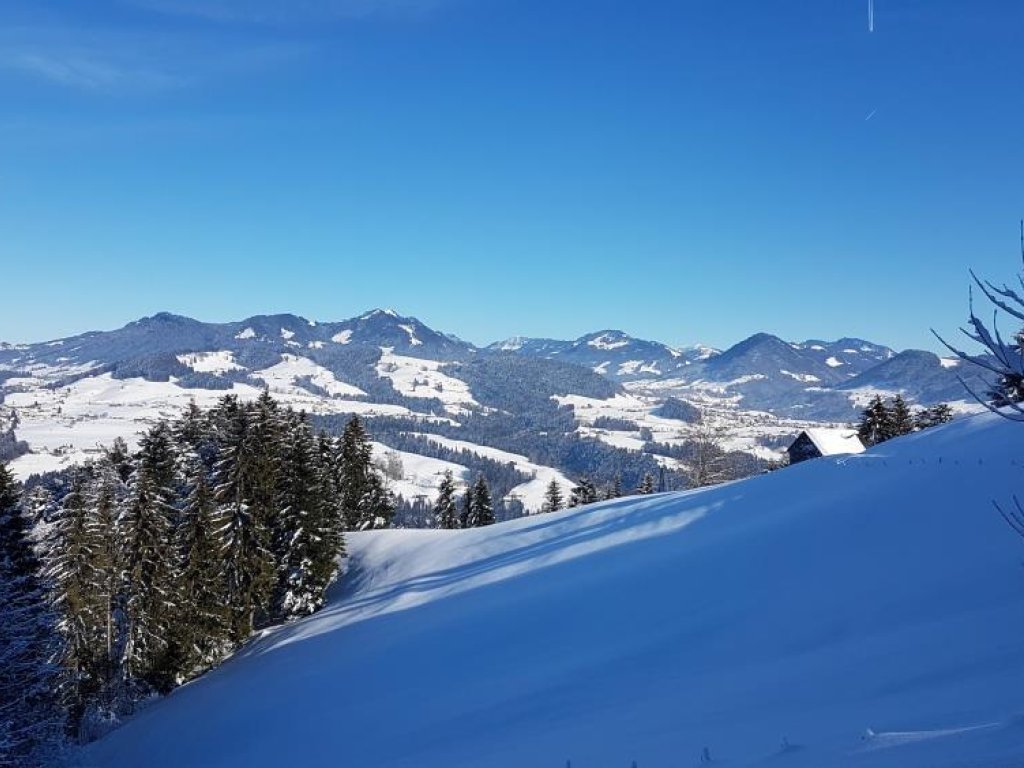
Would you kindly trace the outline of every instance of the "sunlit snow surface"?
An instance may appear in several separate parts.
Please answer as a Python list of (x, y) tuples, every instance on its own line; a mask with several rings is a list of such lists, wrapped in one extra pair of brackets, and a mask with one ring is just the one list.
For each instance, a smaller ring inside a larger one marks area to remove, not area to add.
[(567, 498), (570, 490), (575, 484), (560, 472), (552, 468), (534, 463), (524, 456), (494, 448), (473, 443), (424, 433), (424, 438), (438, 445), (457, 451), (465, 450), (496, 462), (513, 464), (518, 471), (531, 476), (531, 479), (515, 487), (510, 492), (508, 496), (521, 502), (526, 510), (530, 512), (541, 511), (545, 502), (545, 494), (553, 480), (559, 485), (563, 498)]
[(382, 354), (376, 366), (378, 376), (389, 379), (394, 389), (405, 396), (436, 399), (442, 402), (446, 411), (455, 414), (466, 413), (466, 406), (478, 406), (465, 382), (442, 373), (440, 369), (443, 364), (437, 361), (417, 358), (395, 354), (392, 348), (382, 347)]
[(222, 350), (216, 351), (184, 354), (176, 356), (178, 361), (198, 372), (217, 373), (217, 374), (233, 370), (240, 370), (244, 367), (235, 362), (234, 355), (231, 351)]
[(1024, 427), (984, 415), (894, 441), (855, 457), (815, 460), (758, 478), (700, 492), (626, 499), (469, 531), (383, 531), (349, 536), (350, 571), (320, 615), (266, 633), (224, 666), (151, 707), (82, 754), (83, 764), (103, 768), (354, 766), (361, 768), (562, 768), (568, 759), (577, 768), (670, 768), (698, 764), (705, 747), (717, 765), (875, 768), (1005, 768), (1024, 764), (1024, 642), (1024, 545), (992, 510), (991, 499), (1006, 501), (1021, 489)]

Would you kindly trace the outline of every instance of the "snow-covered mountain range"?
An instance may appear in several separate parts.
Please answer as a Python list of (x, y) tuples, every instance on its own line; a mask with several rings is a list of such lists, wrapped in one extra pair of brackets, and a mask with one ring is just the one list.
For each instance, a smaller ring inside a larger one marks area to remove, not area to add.
[[(897, 351), (860, 339), (790, 342), (760, 332), (722, 352), (705, 347), (678, 348), (608, 329), (570, 341), (516, 338), (481, 348), (391, 310), (376, 309), (344, 321), (319, 322), (288, 314), (255, 316), (238, 322), (208, 323), (165, 312), (141, 319), (113, 331), (91, 332), (37, 344), (0, 344), (0, 409), (30, 450), (12, 464), (19, 476), (56, 469), (84, 458), (118, 435), (131, 437), (158, 415), (169, 415), (192, 400), (207, 405), (229, 392), (251, 399), (265, 388), (287, 403), (317, 416), (325, 424), (356, 412), (374, 421), (374, 432), (413, 466), (416, 455), (450, 462), (452, 456), (427, 438), (460, 442), (480, 458), (497, 449), (531, 479), (556, 473), (567, 482), (582, 474), (620, 474), (629, 481), (660, 466), (685, 472), (685, 460), (651, 453), (650, 444), (684, 445), (690, 436), (694, 414), (702, 411), (726, 430), (727, 448), (766, 459), (805, 424), (854, 421), (863, 402), (875, 393), (902, 392), (920, 405), (949, 400), (969, 409), (958, 375), (977, 376), (954, 361), (923, 351)], [(436, 480), (431, 464), (417, 481), (395, 478), (404, 496), (429, 496)], [(528, 492), (516, 493), (529, 506), (540, 506), (540, 484), (533, 481)]]

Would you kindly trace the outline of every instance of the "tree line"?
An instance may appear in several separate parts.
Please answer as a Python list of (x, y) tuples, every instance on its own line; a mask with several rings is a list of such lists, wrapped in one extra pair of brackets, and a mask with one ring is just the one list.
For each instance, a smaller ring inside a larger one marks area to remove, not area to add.
[(901, 395), (897, 394), (889, 401), (884, 400), (880, 395), (876, 395), (862, 413), (857, 432), (860, 439), (865, 446), (873, 446), (890, 439), (951, 421), (954, 415), (949, 404), (943, 403), (913, 411)]
[(0, 466), (0, 765), (42, 765), (61, 731), (72, 741), (84, 742), (100, 736), (142, 700), (166, 692), (211, 668), (240, 646), (255, 630), (312, 613), (323, 604), (325, 591), (336, 576), (346, 531), (389, 527), (395, 504), (372, 460), (370, 438), (357, 416), (349, 421), (340, 437), (314, 432), (305, 414), (281, 406), (267, 393), (248, 404), (229, 394), (207, 412), (191, 404), (176, 420), (160, 420), (144, 433), (135, 452), (119, 439), (103, 451), (102, 458), (74, 469), (63, 497), (55, 498), (42, 486), (27, 494)]
[(433, 506), (433, 523), (436, 528), (448, 530), (488, 526), (495, 523), (494, 506), (490, 489), (483, 475), (479, 474), (474, 482), (468, 485), (460, 499), (452, 470), (447, 470), (443, 473), (438, 490), (438, 496)]

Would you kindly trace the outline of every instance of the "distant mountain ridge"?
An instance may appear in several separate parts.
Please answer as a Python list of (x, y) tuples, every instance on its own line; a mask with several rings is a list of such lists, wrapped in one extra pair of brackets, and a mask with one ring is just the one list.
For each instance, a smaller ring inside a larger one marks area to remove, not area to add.
[(791, 343), (769, 333), (757, 333), (722, 351), (705, 347), (677, 348), (663, 343), (635, 338), (615, 329), (587, 334), (573, 341), (517, 337), (490, 345), (487, 349), (584, 365), (634, 391), (651, 391), (683, 397), (694, 392), (737, 398), (743, 407), (808, 420), (849, 420), (857, 406), (855, 391), (865, 389), (886, 393), (900, 392), (920, 404), (964, 400), (965, 392), (959, 376), (983, 388), (979, 371), (964, 369), (958, 361), (920, 350), (899, 351), (861, 338), (844, 337), (834, 341), (815, 339)]
[(532, 509), (542, 504), (539, 476), (619, 478), (635, 489), (644, 476), (668, 474), (667, 487), (684, 487), (697, 423), (704, 418), (727, 432), (730, 463), (740, 475), (754, 473), (801, 429), (825, 423), (852, 423), (871, 397), (901, 392), (918, 405), (957, 400), (960, 411), (970, 407), (957, 374), (969, 376), (982, 389), (977, 373), (926, 351), (898, 351), (859, 338), (794, 343), (760, 332), (723, 351), (703, 347), (679, 348), (607, 328), (572, 340), (515, 338), (481, 348), (392, 310), (375, 309), (346, 320), (322, 322), (291, 314), (256, 315), (236, 322), (208, 323), (163, 311), (111, 331), (95, 331), (36, 344), (0, 345), (0, 415), (17, 422), (7, 452), (21, 478), (87, 461), (116, 435), (130, 439), (160, 416), (176, 413), (191, 401), (208, 407), (229, 392), (246, 401), (266, 389), (282, 403), (309, 414), (318, 426), (336, 431), (354, 414), (362, 415), (383, 445), (409, 451), (410, 472), (397, 481), (408, 499), (432, 491), (436, 482), (415, 469), (454, 459), (429, 440), (475, 446), (459, 465), (480, 468), (486, 456), (511, 456), (534, 475), (526, 484), (494, 465), (488, 469), (495, 483), (521, 483)]
[[(638, 338), (616, 329), (599, 330), (572, 340), (514, 337), (482, 348), (427, 326), (417, 318), (378, 308), (343, 321), (320, 322), (292, 314), (256, 315), (237, 322), (209, 323), (166, 312), (139, 319), (113, 331), (95, 331), (37, 344), (0, 344), (0, 368), (9, 379), (12, 372), (42, 366), (67, 369), (70, 376), (99, 371), (167, 380), (171, 375), (193, 387), (222, 388), (245, 378), (246, 372), (279, 363), (283, 355), (301, 355), (346, 378), (365, 380), (362, 369), (376, 361), (382, 348), (399, 355), (442, 363), (464, 362), (482, 355), (510, 355), (580, 366), (634, 390), (653, 389), (678, 396), (694, 391), (740, 398), (745, 407), (814, 419), (848, 418), (851, 407), (850, 391), (867, 388), (904, 393), (921, 403), (963, 399), (959, 374), (976, 377), (975, 371), (964, 371), (959, 363), (921, 350), (898, 351), (860, 338), (790, 342), (768, 333), (757, 333), (723, 351), (703, 347), (679, 348), (657, 341)], [(215, 370), (185, 364), (182, 355), (214, 352), (228, 356), (231, 364)]]

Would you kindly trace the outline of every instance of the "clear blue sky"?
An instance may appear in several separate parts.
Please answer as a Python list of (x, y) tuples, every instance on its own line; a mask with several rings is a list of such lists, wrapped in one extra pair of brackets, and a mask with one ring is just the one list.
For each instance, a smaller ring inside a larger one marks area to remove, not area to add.
[(864, 0), (27, 0), (0, 8), (0, 338), (24, 342), (119, 324), (163, 309), (215, 321), (285, 310), (327, 321), (385, 305), (478, 343), (515, 334), (569, 337), (608, 326), (669, 342), (727, 345), (761, 329), (793, 339), (857, 335), (898, 346), (934, 346), (926, 329), (953, 330), (965, 317), (967, 266), (1003, 282), (1018, 270), (1016, 222), (1024, 211), (1024, 4), (1015, 0), (876, 0), (876, 31), (869, 34)]

